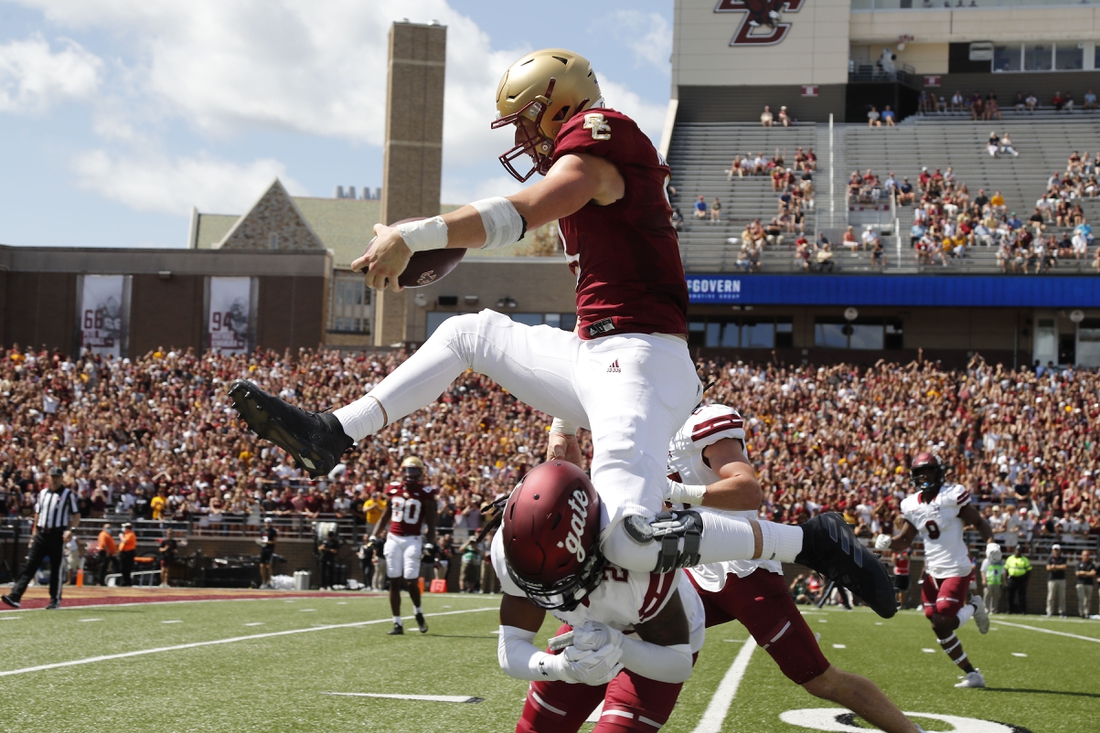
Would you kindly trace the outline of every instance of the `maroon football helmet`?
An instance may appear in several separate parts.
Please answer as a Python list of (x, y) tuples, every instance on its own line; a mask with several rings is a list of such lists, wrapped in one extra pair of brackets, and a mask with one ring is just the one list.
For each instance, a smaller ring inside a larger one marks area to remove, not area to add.
[(910, 482), (914, 489), (933, 499), (944, 483), (944, 469), (938, 458), (934, 454), (927, 452), (921, 452), (913, 459), (910, 469)]
[(604, 559), (598, 548), (601, 510), (600, 498), (587, 475), (575, 465), (562, 461), (550, 461), (535, 468), (524, 477), (511, 494), (504, 510), (502, 531), (509, 575), (533, 603), (547, 610), (572, 611), (601, 581)]

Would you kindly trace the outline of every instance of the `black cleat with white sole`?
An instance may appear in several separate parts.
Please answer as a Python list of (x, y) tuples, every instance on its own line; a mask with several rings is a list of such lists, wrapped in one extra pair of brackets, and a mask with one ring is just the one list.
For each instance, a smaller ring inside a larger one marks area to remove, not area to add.
[(386, 633), (389, 635), (403, 635), (404, 633), (402, 625), (398, 623), (394, 623), (392, 629)]
[(422, 613), (416, 613), (415, 617), (420, 633), (427, 633), (429, 629), (425, 619)]
[(795, 559), (796, 562), (809, 567), (850, 590), (864, 601), (882, 618), (891, 618), (897, 613), (896, 594), (891, 578), (877, 557), (859, 542), (840, 513), (831, 512), (815, 516), (803, 525), (803, 549)]
[(298, 465), (314, 477), (326, 475), (338, 464), (341, 455), (354, 444), (334, 415), (303, 410), (265, 392), (248, 380), (236, 380), (230, 385), (229, 394), (239, 414), (256, 434), (278, 446), (293, 456)]

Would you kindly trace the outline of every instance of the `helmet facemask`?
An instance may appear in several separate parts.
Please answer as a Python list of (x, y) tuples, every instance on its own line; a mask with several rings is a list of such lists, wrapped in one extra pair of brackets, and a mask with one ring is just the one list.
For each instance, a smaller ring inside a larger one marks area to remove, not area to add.
[(522, 577), (508, 564), (507, 569), (511, 578), (534, 605), (549, 611), (571, 612), (601, 583), (605, 560), (597, 545), (587, 551), (587, 556), (577, 573), (569, 575), (553, 583), (549, 584), (536, 580), (530, 580)]
[(944, 481), (944, 473), (942, 467), (926, 464), (912, 470), (910, 477), (910, 481), (913, 488), (923, 494), (928, 499), (934, 498), (939, 493)]
[[(552, 95), (556, 82), (556, 78), (551, 77), (544, 94), (537, 96), (514, 113), (500, 117), (491, 124), (492, 129), (514, 125), (516, 129), (514, 146), (499, 157), (501, 163), (511, 175), (521, 182), (526, 182), (535, 172), (544, 175), (550, 170), (555, 140), (545, 134), (543, 125), (544, 117), (552, 105)], [(520, 173), (512, 163), (525, 155), (533, 161), (531, 168), (525, 173)], [(564, 122), (573, 110), (563, 108), (553, 122)], [(586, 99), (577, 108), (582, 110), (590, 100)]]

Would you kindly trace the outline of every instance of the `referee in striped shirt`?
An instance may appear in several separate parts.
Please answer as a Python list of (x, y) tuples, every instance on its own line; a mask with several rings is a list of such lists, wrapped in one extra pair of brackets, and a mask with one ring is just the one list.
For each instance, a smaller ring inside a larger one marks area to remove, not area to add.
[(50, 602), (46, 609), (56, 609), (60, 607), (62, 582), (61, 567), (64, 551), (63, 533), (68, 529), (77, 527), (80, 520), (76, 497), (73, 491), (63, 486), (64, 469), (61, 465), (49, 468), (49, 487), (40, 492), (36, 505), (32, 531), (32, 539), (26, 563), (10, 594), (0, 597), (4, 603), (15, 608), (20, 608), (22, 596), (45, 556), (49, 555), (51, 568), (50, 583)]

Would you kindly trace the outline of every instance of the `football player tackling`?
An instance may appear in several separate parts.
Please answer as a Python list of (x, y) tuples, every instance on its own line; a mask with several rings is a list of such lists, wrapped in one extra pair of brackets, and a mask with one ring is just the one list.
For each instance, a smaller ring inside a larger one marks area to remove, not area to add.
[[(906, 718), (899, 708), (870, 679), (833, 667), (824, 656), (815, 637), (794, 602), (785, 583), (781, 563), (774, 561), (729, 561), (697, 566), (685, 571), (703, 601), (707, 628), (734, 620), (741, 622), (787, 677), (813, 695), (840, 704), (887, 733), (916, 733), (921, 729)], [(670, 501), (690, 503), (701, 512), (724, 511), (740, 516), (755, 517), (763, 494), (751, 463), (746, 457), (745, 432), (740, 414), (730, 407), (716, 404), (698, 407), (670, 443), (668, 461)]]
[(964, 524), (973, 526), (987, 544), (986, 554), (1000, 554), (1000, 546), (994, 543), (991, 527), (971, 503), (968, 489), (958, 484), (944, 486), (944, 470), (938, 458), (924, 451), (912, 460), (910, 476), (912, 485), (917, 491), (902, 500), (900, 509), (906, 524), (905, 529), (896, 536), (881, 534), (876, 537), (875, 549), (901, 551), (909, 547), (919, 533), (925, 543), (925, 570), (921, 591), (924, 613), (930, 621), (941, 646), (950, 658), (965, 674), (955, 686), (960, 688), (985, 687), (984, 676), (970, 662), (955, 631), (973, 616), (981, 634), (989, 631), (989, 618), (981, 598), (976, 596), (966, 601), (974, 568), (963, 536)]
[[(604, 560), (598, 542), (601, 500), (587, 476), (576, 465), (563, 461), (548, 461), (529, 472), (508, 498), (502, 514), (502, 528), (493, 539), (491, 557), (502, 587), (498, 657), (502, 669), (511, 676), (531, 681), (517, 733), (569, 733), (576, 731), (601, 701), (604, 707), (594, 731), (601, 733), (633, 731), (653, 733), (666, 723), (704, 639), (703, 610), (696, 592), (679, 571), (668, 573), (634, 572), (612, 565)], [(565, 624), (551, 642), (551, 653), (543, 652), (532, 643), (548, 612)]]
[[(288, 451), (314, 476), (329, 472), (345, 449), (436, 400), (452, 381), (468, 369), (487, 375), (523, 402), (555, 418), (550, 437), (554, 452), (568, 459), (575, 450), (575, 427), (590, 428), (595, 443), (590, 475), (601, 496), (600, 547), (611, 562), (629, 570), (666, 572), (703, 562), (756, 557), (800, 562), (848, 586), (885, 618), (897, 613), (889, 576), (870, 552), (852, 540), (849, 528), (835, 517), (819, 517), (800, 527), (687, 511), (658, 519), (665, 493), (664, 465), (668, 441), (698, 403), (702, 390), (686, 342), (687, 287), (666, 192), (669, 169), (646, 136), (631, 118), (605, 106), (592, 66), (581, 56), (559, 48), (530, 53), (508, 68), (497, 91), (498, 127), (512, 127), (516, 142), (500, 160), (519, 181), (538, 173), (544, 178), (512, 196), (484, 199), (439, 217), (392, 226), (376, 225), (374, 242), (352, 268), (363, 270), (371, 288), (395, 287), (413, 251), (449, 248), (495, 248), (518, 241), (527, 229), (558, 220), (568, 264), (576, 276), (577, 329), (573, 334), (548, 326), (525, 326), (490, 310), (448, 318), (415, 353), (364, 397), (331, 413), (305, 412), (241, 379), (229, 387), (237, 409), (254, 431)], [(531, 169), (521, 172), (515, 165), (529, 158)]]

